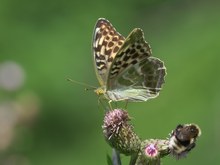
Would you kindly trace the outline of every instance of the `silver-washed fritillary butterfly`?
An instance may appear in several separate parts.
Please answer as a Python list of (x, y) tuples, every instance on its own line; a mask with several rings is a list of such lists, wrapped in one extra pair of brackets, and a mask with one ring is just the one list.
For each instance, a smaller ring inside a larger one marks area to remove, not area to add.
[(120, 34), (116, 30), (109, 21), (103, 18), (99, 18), (95, 26), (93, 38), (93, 48), (95, 69), (97, 77), (101, 86), (101, 87), (94, 91), (99, 95), (104, 95), (106, 99), (108, 99), (111, 101), (121, 101), (123, 100), (136, 102), (141, 101), (146, 101), (149, 99), (154, 98), (158, 96), (162, 86), (164, 82), (164, 78), (166, 74), (166, 69), (163, 62), (159, 59), (151, 56), (152, 52), (149, 44), (145, 41), (143, 32), (140, 28), (136, 28), (125, 38)]

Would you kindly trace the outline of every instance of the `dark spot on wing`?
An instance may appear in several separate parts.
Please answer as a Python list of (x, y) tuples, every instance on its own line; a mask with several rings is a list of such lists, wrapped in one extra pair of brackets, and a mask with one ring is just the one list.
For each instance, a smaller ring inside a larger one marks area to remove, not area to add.
[(108, 32), (105, 30), (104, 32), (103, 30), (103, 35), (107, 35)]
[(136, 47), (137, 49), (141, 49), (141, 45), (137, 45)]
[(133, 54), (137, 51), (134, 49), (132, 49), (130, 53), (131, 54)]
[(112, 41), (118, 41), (118, 37), (114, 36), (116, 37), (113, 37)]
[(105, 60), (105, 56), (104, 55), (100, 55), (98, 56), (97, 54), (95, 55), (96, 59)]
[(112, 52), (112, 49), (108, 49), (110, 50), (105, 50), (105, 55), (106, 55), (110, 56)]
[(140, 49), (140, 52), (144, 53), (146, 51), (144, 49)]
[(107, 35), (105, 39), (108, 40), (111, 38), (108, 36)]
[(140, 54), (136, 53), (132, 56), (132, 59), (134, 59), (138, 57), (139, 55)]
[(121, 46), (123, 43), (124, 42), (119, 41), (118, 44), (119, 45)]
[(124, 52), (127, 54), (131, 51), (129, 48)]
[(127, 53), (123, 58), (123, 61), (127, 61), (130, 57)]
[(121, 66), (125, 68), (129, 65), (126, 63), (125, 63)]
[(114, 53), (117, 53), (119, 49), (118, 45), (117, 47), (116, 45), (115, 48), (113, 50)]
[(117, 61), (116, 63), (115, 61), (115, 65), (121, 65), (122, 62), (121, 61)]
[(136, 60), (134, 60), (130, 63), (134, 65), (135, 64), (139, 61)]
[(108, 47), (111, 47), (115, 44), (113, 42), (109, 42), (108, 45)]
[(113, 60), (113, 58), (111, 56), (109, 59), (108, 57), (108, 62), (112, 62)]

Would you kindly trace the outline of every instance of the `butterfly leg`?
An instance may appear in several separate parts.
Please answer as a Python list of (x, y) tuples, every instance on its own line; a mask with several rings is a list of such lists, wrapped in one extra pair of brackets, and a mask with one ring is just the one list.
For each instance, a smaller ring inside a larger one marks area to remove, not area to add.
[(101, 97), (98, 97), (98, 105), (101, 105), (105, 112), (109, 111), (108, 110), (108, 109), (104, 103), (103, 102)]
[(127, 110), (128, 100), (126, 100), (125, 106), (125, 110), (126, 108)]
[(111, 104), (112, 100), (109, 100), (108, 105), (109, 103), (110, 110), (114, 110), (113, 109)]

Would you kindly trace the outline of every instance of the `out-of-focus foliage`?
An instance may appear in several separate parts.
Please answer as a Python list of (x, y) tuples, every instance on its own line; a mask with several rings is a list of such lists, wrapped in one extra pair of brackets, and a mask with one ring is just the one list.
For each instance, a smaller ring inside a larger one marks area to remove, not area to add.
[[(204, 165), (209, 164), (218, 164), (219, 160), (220, 134), (219, 128), (220, 104), (219, 48), (220, 38), (219, 2), (213, 0), (209, 1), (201, 0), (192, 1), (188, 0), (160, 0), (154, 1), (150, 0), (128, 1), (105, 1), (97, 0), (93, 1), (45, 0), (22, 0), (18, 1), (12, 0), (0, 0), (0, 7), (0, 149), (0, 165), (62, 165), (82, 164), (99, 165), (107, 164), (106, 154), (111, 153), (111, 149), (104, 141), (101, 128), (104, 112), (98, 105), (98, 99), (92, 91), (84, 91), (84, 87), (66, 82), (67, 77), (93, 85), (98, 86), (93, 67), (91, 44), (92, 33), (96, 21), (100, 16), (109, 19), (119, 32), (125, 36), (135, 27), (139, 27), (144, 30), (146, 39), (151, 45), (154, 56), (158, 57), (165, 62), (168, 74), (166, 78), (166, 82), (158, 98), (144, 103), (128, 103), (128, 109), (130, 116), (134, 117), (134, 124), (136, 132), (144, 139), (149, 138), (166, 138), (170, 130), (180, 123), (196, 123), (202, 128), (202, 136), (198, 140), (197, 146), (187, 158), (179, 161), (168, 157), (163, 160), (163, 164), (189, 165), (194, 164)], [(128, 164), (128, 158), (122, 157), (123, 164)]]

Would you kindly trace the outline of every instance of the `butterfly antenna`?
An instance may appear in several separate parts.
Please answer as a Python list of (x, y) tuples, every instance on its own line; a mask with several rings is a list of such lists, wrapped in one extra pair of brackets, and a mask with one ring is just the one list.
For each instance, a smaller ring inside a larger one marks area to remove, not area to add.
[(92, 90), (97, 89), (97, 87), (89, 85), (85, 83), (79, 82), (75, 80), (73, 80), (69, 78), (66, 79), (66, 80), (79, 85), (86, 86), (85, 90)]

